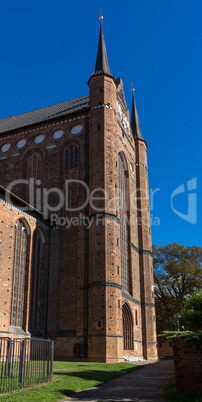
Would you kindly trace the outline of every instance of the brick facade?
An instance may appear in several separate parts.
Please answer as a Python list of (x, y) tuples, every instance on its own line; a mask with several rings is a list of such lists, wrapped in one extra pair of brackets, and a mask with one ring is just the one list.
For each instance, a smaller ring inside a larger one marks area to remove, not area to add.
[(172, 340), (168, 339), (164, 341), (163, 340), (158, 342), (158, 356), (160, 357), (173, 356), (173, 345)]
[[(122, 81), (108, 74), (93, 74), (89, 81), (89, 106), (67, 114), (51, 116), (43, 122), (36, 122), (30, 126), (25, 126), (2, 133), (0, 139), (0, 150), (5, 144), (10, 143), (8, 151), (0, 154), (0, 173), (1, 183), (5, 188), (15, 179), (33, 180), (34, 192), (31, 198), (25, 182), (12, 186), (11, 191), (43, 211), (44, 219), (49, 219), (52, 228), (48, 230), (46, 245), (49, 249), (49, 257), (42, 263), (46, 265), (48, 271), (44, 279), (44, 288), (48, 298), (40, 303), (45, 303), (46, 319), (46, 331), (43, 327), (43, 319), (37, 330), (44, 336), (50, 337), (55, 340), (55, 357), (59, 359), (69, 359), (86, 358), (90, 361), (118, 362), (123, 360), (124, 356), (135, 356), (153, 359), (157, 358), (152, 256), (146, 145), (144, 139), (134, 139), (130, 127), (125, 124), (129, 117), (129, 112), (126, 105)], [(120, 181), (118, 166), (119, 156), (122, 160), (127, 190), (128, 203), (127, 216), (127, 259), (130, 287), (127, 291), (123, 290), (121, 265), (120, 228), (121, 223), (119, 199)], [(125, 330), (131, 332), (133, 347), (129, 350), (123, 350), (123, 326), (122, 307), (125, 302), (131, 317), (131, 327)], [(10, 276), (12, 271), (12, 262), (13, 242), (8, 232), (1, 250), (9, 259)], [(58, 188), (65, 198), (67, 206), (78, 210), (68, 211), (65, 203), (56, 211), (60, 197), (53, 188)], [(15, 212), (10, 208), (6, 225), (15, 225)], [(86, 184), (92, 197), (92, 202), (85, 205), (86, 191), (82, 183)], [(10, 290), (5, 290), (7, 306), (6, 314), (9, 315)], [(16, 149), (19, 139), (26, 140), (26, 145)], [(3, 282), (8, 280), (7, 268), (3, 268)], [(46, 211), (44, 198), (47, 193), (50, 206)], [(34, 230), (36, 222), (29, 217), (30, 227)], [(89, 229), (84, 223), (83, 216), (91, 223)], [(78, 166), (76, 160), (75, 149), (78, 149)], [(41, 142), (37, 143), (39, 135), (44, 136)], [(9, 331), (8, 321), (5, 330)]]
[(186, 342), (182, 339), (173, 339), (173, 345), (174, 363), (175, 371), (176, 389), (182, 391), (202, 391), (202, 349), (194, 349), (192, 344)]
[[(47, 302), (47, 277), (48, 273), (47, 258), (49, 252), (48, 247), (48, 239), (49, 227), (36, 216), (31, 215), (22, 211), (22, 203), (13, 197), (10, 203), (5, 199), (5, 194), (1, 188), (0, 195), (0, 279), (0, 337), (18, 338), (30, 336), (29, 327), (30, 295), (31, 289), (33, 285), (32, 276), (32, 260), (33, 236), (35, 229), (40, 230), (44, 237), (44, 242), (42, 252), (42, 269), (40, 275), (39, 296), (38, 323), (41, 336), (45, 336), (47, 331), (46, 324), (46, 318), (47, 312), (46, 308)], [(18, 221), (22, 221), (26, 228), (28, 236), (27, 237), (27, 256), (25, 266), (23, 301), (23, 311), (22, 324), (21, 328), (17, 327), (12, 327), (10, 321), (12, 287), (13, 265), (14, 254), (15, 226)]]

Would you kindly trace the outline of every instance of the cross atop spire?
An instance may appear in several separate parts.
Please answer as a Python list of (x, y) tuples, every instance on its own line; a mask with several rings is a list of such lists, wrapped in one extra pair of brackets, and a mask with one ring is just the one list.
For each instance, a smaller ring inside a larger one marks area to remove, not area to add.
[(103, 32), (103, 28), (102, 23), (103, 17), (101, 14), (99, 18), (100, 20), (100, 28), (99, 41), (95, 69), (94, 73), (91, 75), (100, 75), (105, 74), (110, 76), (113, 77), (110, 71), (107, 54), (104, 36)]
[(134, 139), (139, 139), (144, 141), (144, 139), (143, 139), (140, 127), (139, 120), (138, 116), (137, 111), (135, 100), (134, 91), (135, 91), (133, 87), (132, 89), (132, 107), (131, 122), (131, 126), (132, 132)]

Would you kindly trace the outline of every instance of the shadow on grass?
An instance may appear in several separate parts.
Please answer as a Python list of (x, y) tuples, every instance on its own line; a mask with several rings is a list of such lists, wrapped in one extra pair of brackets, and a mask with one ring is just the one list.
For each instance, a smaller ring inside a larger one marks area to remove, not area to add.
[[(60, 390), (64, 395), (68, 397), (77, 398), (78, 394), (78, 392), (83, 392), (81, 393), (85, 396), (86, 393), (91, 394), (96, 388), (99, 389), (100, 385), (114, 379), (134, 371), (135, 371), (143, 366), (132, 366), (134, 367), (130, 368), (123, 369), (119, 371), (109, 371), (109, 372), (105, 370), (88, 370), (80, 372), (65, 372), (67, 373), (60, 371), (55, 372), (55, 375), (71, 377), (73, 377), (84, 380), (91, 381), (89, 380), (96, 381), (97, 381), (97, 385), (96, 385), (92, 388), (90, 384), (90, 382), (88, 388), (89, 389), (86, 389), (76, 392), (69, 389), (60, 389)], [(82, 382), (81, 384), (81, 389), (82, 387)], [(86, 388), (88, 387), (83, 387)]]
[(105, 382), (110, 380), (137, 370), (138, 369), (142, 367), (143, 366), (133, 366), (135, 367), (123, 369), (118, 371), (95, 370), (77, 371), (73, 372), (73, 371), (68, 372), (60, 371), (56, 371), (55, 370), (54, 375), (60, 375), (72, 377), (77, 377), (82, 379), (91, 380), (96, 380), (102, 382), (100, 383)]

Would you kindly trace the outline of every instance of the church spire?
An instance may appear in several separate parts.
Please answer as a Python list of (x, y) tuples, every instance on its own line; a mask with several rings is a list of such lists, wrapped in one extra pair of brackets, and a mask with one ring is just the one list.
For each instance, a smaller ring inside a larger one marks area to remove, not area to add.
[(131, 123), (131, 127), (134, 140), (139, 139), (144, 141), (144, 139), (143, 139), (140, 127), (138, 115), (135, 100), (134, 93), (134, 89), (132, 89), (132, 106)]
[(103, 32), (103, 28), (102, 23), (103, 17), (101, 16), (99, 17), (100, 21), (100, 28), (99, 41), (95, 69), (94, 74), (93, 72), (92, 76), (96, 75), (100, 75), (105, 74), (110, 76), (113, 77), (110, 71), (107, 54), (104, 36)]

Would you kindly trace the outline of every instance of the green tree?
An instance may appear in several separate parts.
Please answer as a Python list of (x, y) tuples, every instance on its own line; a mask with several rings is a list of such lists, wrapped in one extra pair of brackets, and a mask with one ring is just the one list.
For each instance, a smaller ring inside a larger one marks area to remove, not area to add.
[(190, 298), (185, 304), (185, 306), (181, 314), (181, 322), (186, 330), (194, 331), (197, 332), (201, 332), (202, 330), (202, 289), (201, 291)]
[(177, 330), (177, 322), (176, 315), (181, 313), (185, 302), (202, 288), (202, 248), (193, 246), (191, 247), (186, 247), (177, 243), (173, 243), (166, 246), (159, 247), (155, 245), (153, 246), (154, 268), (155, 295), (157, 323), (157, 332), (159, 333), (165, 330)]

